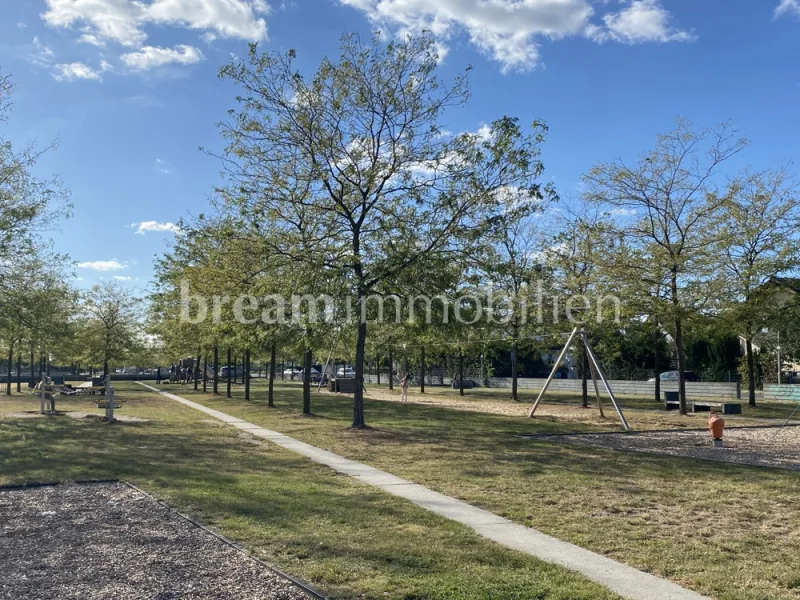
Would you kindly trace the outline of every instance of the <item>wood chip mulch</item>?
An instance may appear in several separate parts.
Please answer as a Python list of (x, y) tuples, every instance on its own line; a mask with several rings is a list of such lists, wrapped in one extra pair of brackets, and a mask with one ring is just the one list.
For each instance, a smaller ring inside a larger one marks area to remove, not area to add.
[(55, 486), (0, 490), (0, 599), (99, 600), (245, 599), (304, 600), (311, 598), (291, 582), (147, 496), (122, 483), (62, 484)]
[(627, 451), (661, 454), (723, 462), (800, 471), (800, 426), (791, 426), (784, 427), (745, 427), (726, 429), (723, 448), (714, 448), (708, 431), (659, 431), (628, 433), (582, 434), (530, 436), (545, 441), (558, 441), (581, 445)]

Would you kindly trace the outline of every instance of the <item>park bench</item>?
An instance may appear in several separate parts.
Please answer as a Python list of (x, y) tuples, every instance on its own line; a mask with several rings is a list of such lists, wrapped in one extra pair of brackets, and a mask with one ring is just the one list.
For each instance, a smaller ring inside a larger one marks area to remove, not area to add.
[(351, 394), (355, 394), (356, 384), (356, 379), (352, 378), (330, 378), (328, 386), (329, 391), (338, 393)]
[[(742, 408), (741, 403), (737, 402), (694, 401), (690, 402), (692, 412), (709, 412), (713, 409), (722, 414), (728, 415), (737, 414), (742, 414)], [(665, 399), (664, 403), (666, 411), (677, 410), (681, 409), (679, 400), (671, 398)]]
[(726, 402), (704, 401), (694, 401), (692, 404), (692, 412), (708, 412), (712, 410), (712, 408), (725, 415), (738, 414), (742, 414), (742, 406), (740, 402)]
[[(463, 389), (472, 389), (476, 387), (475, 382), (471, 379), (466, 379), (466, 377), (463, 381)], [(459, 381), (458, 378), (454, 378), (452, 382), (452, 389), (460, 389)]]

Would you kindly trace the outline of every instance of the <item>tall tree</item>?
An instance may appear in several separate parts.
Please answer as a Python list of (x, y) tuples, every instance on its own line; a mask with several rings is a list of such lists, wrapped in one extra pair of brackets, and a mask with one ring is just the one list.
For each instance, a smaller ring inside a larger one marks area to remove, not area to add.
[(87, 292), (84, 304), (86, 317), (84, 335), (88, 347), (92, 348), (102, 363), (104, 376), (108, 376), (110, 364), (124, 359), (135, 347), (141, 331), (141, 324), (139, 320), (140, 300), (131, 295), (121, 284), (106, 282), (94, 286)]
[[(0, 129), (0, 278), (18, 272), (20, 260), (24, 260), (49, 246), (49, 242), (44, 234), (70, 215), (71, 207), (68, 201), (68, 194), (57, 177), (42, 179), (36, 174), (38, 162), (45, 153), (55, 148), (55, 143), (41, 148), (32, 143), (19, 148), (3, 136)], [(10, 112), (13, 87), (11, 80), (0, 72), (0, 125), (7, 121)]]
[(771, 278), (790, 272), (800, 264), (800, 241), (797, 237), (797, 220), (800, 209), (800, 189), (786, 168), (746, 174), (734, 181), (725, 195), (725, 210), (720, 219), (721, 235), (716, 250), (721, 259), (722, 282), (733, 304), (732, 315), (745, 342), (745, 356), (747, 364), (749, 406), (756, 407), (756, 377), (752, 340), (759, 329), (769, 323), (769, 302), (758, 292)]
[[(504, 207), (500, 190), (517, 189), (521, 195), (537, 196), (537, 140), (524, 134), (515, 119), (498, 119), (486, 134), (464, 134), (448, 139), (440, 124), (446, 110), (467, 101), (466, 79), (461, 75), (448, 85), (435, 74), (438, 60), (432, 35), (423, 35), (385, 44), (377, 35), (368, 45), (354, 35), (343, 36), (339, 61), (324, 59), (316, 73), (307, 80), (294, 67), (295, 52), (262, 54), (252, 45), (247, 60), (235, 60), (221, 70), (221, 76), (236, 83), (241, 90), (240, 109), (231, 112), (232, 120), (221, 127), (229, 143), (226, 157), (230, 180), (229, 197), (247, 206), (254, 202), (271, 208), (267, 216), (278, 223), (297, 212), (287, 208), (294, 203), (308, 208), (307, 219), (325, 220), (326, 234), (314, 242), (317, 264), (343, 280), (359, 305), (383, 282), (431, 256), (457, 253), (462, 244), (477, 239)], [(363, 379), (367, 322), (360, 320), (356, 334), (355, 367), (357, 380), (352, 427), (364, 428)], [(289, 237), (281, 252), (298, 260), (307, 260)]]
[(584, 177), (587, 199), (612, 207), (620, 215), (628, 215), (620, 231), (634, 247), (629, 273), (632, 278), (646, 278), (650, 284), (664, 290), (668, 305), (671, 331), (675, 344), (679, 375), (680, 413), (686, 414), (684, 323), (687, 312), (696, 307), (698, 298), (707, 299), (710, 279), (709, 258), (718, 234), (714, 227), (717, 214), (727, 201), (726, 195), (718, 190), (718, 178), (722, 165), (745, 148), (747, 143), (727, 122), (714, 129), (695, 131), (687, 120), (679, 119), (673, 131), (658, 136), (655, 147), (631, 165), (621, 160), (599, 164)]

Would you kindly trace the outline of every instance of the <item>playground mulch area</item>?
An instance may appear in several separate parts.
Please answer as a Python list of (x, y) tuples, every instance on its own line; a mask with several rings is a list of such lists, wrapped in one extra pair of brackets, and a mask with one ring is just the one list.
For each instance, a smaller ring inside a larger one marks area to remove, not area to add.
[[(411, 389), (408, 394), (409, 403), (433, 407), (512, 417), (526, 418), (535, 398), (530, 396), (522, 398), (520, 402), (514, 402), (507, 398), (501, 398), (508, 390), (491, 389), (498, 396), (493, 398), (486, 397), (487, 391), (461, 397), (433, 387), (430, 393), (423, 394)], [(535, 414), (535, 421), (548, 421), (566, 425), (573, 423), (610, 431), (621, 430), (619, 418), (613, 406), (606, 398), (603, 402), (604, 416), (600, 415), (593, 397), (588, 408), (581, 407), (576, 396), (573, 403), (565, 403), (565, 398), (547, 398), (539, 405)], [(703, 428), (707, 423), (708, 413), (690, 414), (682, 417), (677, 411), (657, 410), (661, 406), (653, 402), (653, 409), (641, 410), (637, 401), (637, 408), (627, 407), (628, 399), (619, 401), (630, 425), (634, 430), (683, 429)], [(367, 398), (381, 401), (400, 402), (400, 388), (393, 391), (373, 386), (367, 389)], [(726, 417), (728, 429), (759, 425), (766, 420), (738, 415), (734, 418)]]
[(17, 600), (23, 598), (69, 600), (167, 599), (182, 598), (308, 600), (308, 596), (295, 585), (233, 547), (137, 490), (122, 483), (91, 483), (0, 490), (0, 598)]
[(800, 426), (791, 425), (784, 427), (745, 427), (726, 429), (723, 448), (713, 448), (708, 430), (682, 430), (617, 433), (549, 435), (534, 435), (526, 437), (543, 441), (557, 441), (580, 445), (625, 451), (658, 454), (745, 465), (800, 471)]

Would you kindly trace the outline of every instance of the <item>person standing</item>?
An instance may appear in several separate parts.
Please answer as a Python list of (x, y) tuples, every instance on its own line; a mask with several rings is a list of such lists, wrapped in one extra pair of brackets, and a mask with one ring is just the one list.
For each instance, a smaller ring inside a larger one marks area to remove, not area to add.
[(161, 366), (157, 367), (156, 380), (157, 385), (160, 385), (161, 381), (161, 371), (160, 367)]
[(404, 377), (402, 378), (401, 383), (401, 402), (407, 402), (408, 400), (407, 395), (409, 383), (410, 374), (406, 373)]

